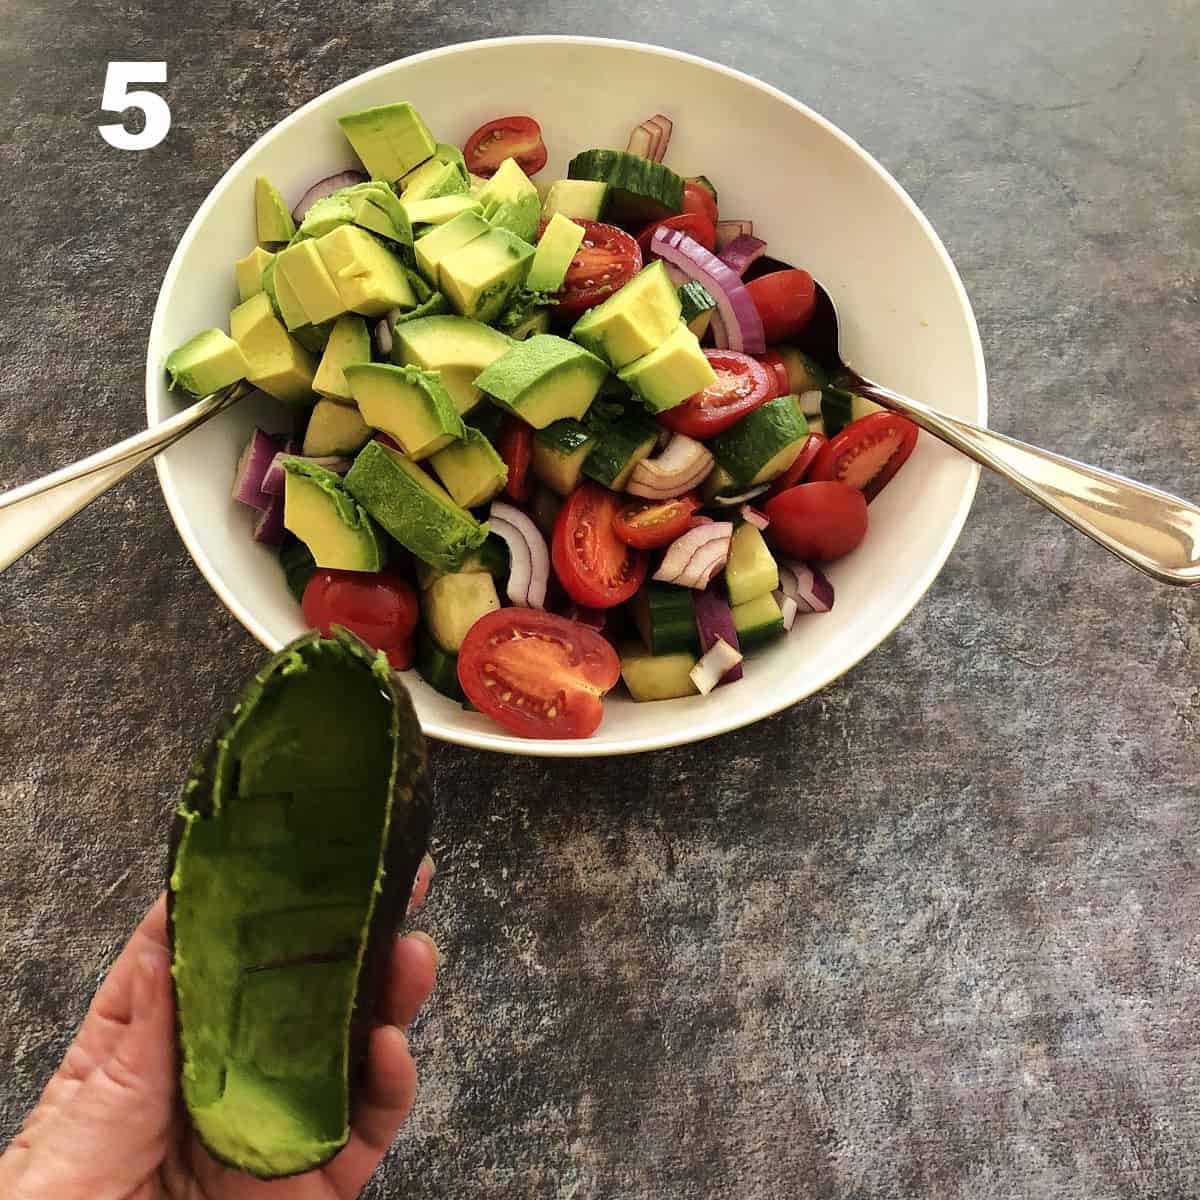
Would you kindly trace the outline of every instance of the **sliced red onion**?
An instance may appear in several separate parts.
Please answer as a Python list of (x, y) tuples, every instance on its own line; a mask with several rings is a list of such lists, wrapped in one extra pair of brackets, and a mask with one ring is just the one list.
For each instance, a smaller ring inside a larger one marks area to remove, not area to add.
[(253, 540), (258, 543), (277, 547), (283, 543), (285, 531), (284, 520), (284, 499), (282, 495), (273, 495), (268, 498), (267, 506), (256, 519), (253, 531)]
[(628, 493), (649, 499), (665, 499), (678, 497), (703, 482), (710, 472), (715, 461), (710, 451), (700, 442), (678, 433), (673, 435), (666, 449), (659, 456), (642, 460), (636, 466), (625, 488)]
[(754, 232), (753, 220), (721, 220), (716, 223), (716, 248), (718, 252), (722, 251), (737, 238), (743, 236), (752, 236)]
[(607, 611), (580, 606), (572, 601), (566, 608), (563, 614), (565, 618), (576, 622), (594, 630), (599, 633), (604, 633), (607, 621)]
[(790, 631), (793, 626), (798, 610), (797, 602), (792, 597), (785, 594), (781, 591), (776, 591), (773, 595), (779, 607), (783, 622), (784, 631)]
[(833, 586), (826, 576), (817, 568), (801, 561), (781, 560), (779, 564), (781, 591), (795, 601), (800, 612), (828, 612), (833, 608), (835, 596)]
[(719, 347), (752, 354), (765, 353), (766, 345), (762, 319), (754, 302), (739, 276), (731, 267), (681, 231), (660, 226), (654, 231), (651, 247), (653, 253), (685, 271), (704, 286), (715, 300), (721, 319), (714, 328), (714, 337)]
[(822, 411), (823, 392), (819, 389), (812, 389), (800, 394), (800, 407), (806, 418), (819, 417)]
[(704, 589), (728, 560), (733, 530), (732, 522), (713, 522), (690, 529), (673, 542), (668, 548), (662, 562), (653, 577), (657, 581), (671, 583), (695, 589)]
[(235, 500), (260, 510), (267, 510), (270, 498), (264, 494), (264, 481), (280, 448), (278, 441), (260, 429), (255, 429), (237, 464), (232, 492)]
[(550, 559), (545, 539), (528, 515), (511, 505), (501, 501), (493, 501), (489, 515), (490, 530), (507, 543), (510, 555), (510, 572), (506, 593), (511, 603), (519, 607), (544, 609), (550, 570)]
[(744, 656), (719, 637), (714, 644), (703, 656), (689, 673), (691, 680), (702, 695), (707, 695), (719, 684), (730, 671), (741, 663)]
[(720, 494), (713, 497), (710, 506), (717, 507), (731, 507), (738, 506), (761, 495), (770, 489), (770, 483), (758, 484), (736, 494)]
[(651, 160), (657, 138), (656, 131), (650, 129), (645, 123), (638, 126), (631, 132), (626, 149), (630, 153)]
[(695, 596), (695, 614), (701, 649), (707, 653), (721, 639), (739, 654), (739, 661), (720, 677), (719, 684), (735, 682), (743, 677), (739, 642), (734, 621), (729, 605), (715, 587), (711, 585)]
[(351, 459), (339, 456), (301, 456), (285, 451), (280, 451), (274, 455), (262, 482), (262, 490), (267, 496), (282, 495), (285, 490), (286, 472), (282, 464), (283, 458), (299, 458), (305, 461), (322, 467), (338, 475), (344, 475), (353, 463)]
[(767, 529), (770, 523), (769, 517), (748, 503), (742, 505), (740, 512), (743, 519), (760, 531)]
[(744, 274), (748, 267), (766, 252), (767, 242), (749, 235), (740, 235), (719, 252), (718, 257), (740, 276)]
[(662, 162), (668, 148), (673, 130), (673, 122), (661, 113), (644, 121), (632, 131), (627, 147), (628, 152), (636, 154), (655, 162)]
[(298, 226), (302, 222), (309, 208), (317, 201), (343, 188), (366, 182), (368, 177), (362, 172), (355, 170), (348, 170), (323, 178), (310, 186), (292, 211), (292, 215)]
[(395, 321), (403, 310), (397, 307), (388, 311), (375, 325), (372, 334), (372, 340), (375, 351), (381, 357), (386, 359), (390, 356), (393, 344), (393, 333)]

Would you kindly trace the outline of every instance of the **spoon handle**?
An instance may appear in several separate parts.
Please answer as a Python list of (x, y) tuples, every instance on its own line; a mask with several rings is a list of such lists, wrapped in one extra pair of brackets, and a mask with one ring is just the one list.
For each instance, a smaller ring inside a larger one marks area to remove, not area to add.
[(235, 403), (247, 390), (237, 384), (206, 396), (188, 408), (153, 427), (36, 480), (0, 493), (0, 572), (5, 569), (113, 485), (191, 431)]
[(1033, 446), (938, 411), (869, 380), (861, 379), (860, 393), (887, 408), (902, 413), (925, 430), (996, 473), (1119, 558), (1161, 582), (1186, 586), (1200, 585), (1200, 507), (1152, 487)]

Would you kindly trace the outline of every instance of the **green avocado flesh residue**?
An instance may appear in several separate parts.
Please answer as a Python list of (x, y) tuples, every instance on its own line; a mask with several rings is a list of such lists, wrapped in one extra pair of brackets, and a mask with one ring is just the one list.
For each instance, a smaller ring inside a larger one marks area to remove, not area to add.
[(182, 1092), (194, 1129), (219, 1160), (266, 1178), (294, 1174), (327, 1162), (347, 1141), (351, 1100), (376, 998), (363, 990), (375, 984), (377, 945), (390, 951), (391, 926), (403, 911), (429, 831), (420, 730), (405, 693), (380, 656), (339, 631), (332, 641), (310, 634), (280, 652), (254, 680), (183, 791), (170, 880), (173, 960), (182, 1060)]

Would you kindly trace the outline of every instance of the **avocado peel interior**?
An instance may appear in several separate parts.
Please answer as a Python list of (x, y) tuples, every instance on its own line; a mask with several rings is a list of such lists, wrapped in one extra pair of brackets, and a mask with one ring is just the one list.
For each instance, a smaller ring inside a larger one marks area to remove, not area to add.
[(329, 640), (310, 632), (283, 649), (256, 675), (191, 771), (178, 805), (170, 852), (169, 919), (184, 1102), (197, 1137), (217, 1160), (265, 1179), (310, 1171), (331, 1159), (348, 1141), (351, 1109), (363, 1076), (367, 1045), (381, 988), (387, 981), (393, 934), (404, 914), (432, 823), (423, 738), (406, 689), (383, 657), (337, 628)]

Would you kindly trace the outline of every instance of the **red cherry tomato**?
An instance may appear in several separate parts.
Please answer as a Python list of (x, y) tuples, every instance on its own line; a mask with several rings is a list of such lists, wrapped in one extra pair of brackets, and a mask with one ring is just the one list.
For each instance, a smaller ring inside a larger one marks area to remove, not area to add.
[(786, 362), (780, 354), (774, 351), (755, 356), (757, 360), (765, 366), (772, 372), (773, 378), (774, 397), (789, 394), (790, 390), (789, 374)]
[(867, 509), (865, 497), (858, 489), (841, 482), (810, 482), (791, 488), (768, 500), (764, 510), (770, 522), (766, 532), (768, 539), (789, 556), (819, 562), (831, 561), (850, 552), (862, 541), (867, 529)]
[(910, 456), (918, 437), (918, 427), (906, 418), (891, 412), (872, 413), (849, 424), (823, 447), (813, 464), (809, 476), (810, 480), (839, 480), (861, 490), (868, 501), (874, 498), (890, 480)]
[(415, 644), (414, 637), (410, 635), (407, 639), (386, 651), (386, 656), (391, 667), (396, 670), (406, 670), (412, 668), (415, 658)]
[(557, 295), (556, 314), (572, 319), (605, 299), (641, 270), (643, 263), (641, 251), (633, 237), (615, 226), (600, 222), (577, 220), (586, 229), (583, 241), (567, 271), (563, 287)]
[(699, 499), (690, 493), (679, 498), (662, 501), (644, 500), (626, 502), (615, 515), (613, 527), (614, 533), (624, 544), (640, 549), (651, 549), (666, 546), (689, 529), (692, 516), (701, 506)]
[(529, 500), (532, 490), (528, 473), (533, 449), (533, 429), (521, 419), (513, 416), (506, 416), (497, 439), (496, 448), (508, 469), (508, 479), (504, 490), (514, 501), (523, 502)]
[(530, 116), (514, 115), (487, 122), (470, 135), (462, 148), (468, 172), (489, 178), (497, 170), (506, 158), (513, 157), (526, 175), (531, 175), (543, 168), (548, 158), (539, 124)]
[(411, 664), (412, 636), (419, 617), (419, 603), (413, 586), (392, 571), (372, 573), (329, 569), (317, 569), (304, 590), (301, 606), (306, 622), (327, 638), (333, 625), (341, 625), (358, 636), (371, 647), (385, 651), (393, 665), (404, 669)]
[(556, 520), (552, 541), (552, 561), (555, 573), (568, 595), (579, 604), (593, 608), (611, 608), (630, 598), (642, 583), (648, 568), (647, 554), (626, 546), (612, 530), (620, 501), (614, 493), (593, 482), (581, 484), (565, 501)]
[(770, 489), (769, 495), (774, 496), (801, 483), (820, 451), (827, 443), (827, 439), (820, 433), (811, 433), (803, 445), (799, 454), (785, 472), (774, 481)]
[(602, 696), (615, 684), (620, 674), (620, 662), (611, 645), (593, 629), (540, 609), (504, 608), (486, 614), (470, 628), (459, 651), (457, 669), (460, 684), (473, 705), (515, 735), (532, 738), (584, 738), (595, 732), (603, 715)]
[(656, 230), (661, 227), (681, 231), (698, 242), (710, 251), (714, 251), (716, 234), (714, 223), (703, 214), (685, 212), (685, 213), (650, 222), (638, 234), (637, 241), (645, 260), (650, 257), (652, 239)]
[(767, 367), (749, 355), (729, 350), (705, 350), (704, 354), (716, 373), (717, 380), (703, 391), (687, 399), (680, 405), (658, 415), (659, 422), (669, 430), (700, 440), (713, 437), (771, 398), (773, 394), (773, 376)]
[(700, 184), (693, 181), (687, 181), (684, 186), (683, 201), (683, 210), (684, 214), (695, 213), (704, 217), (715, 227), (719, 218), (717, 202), (709, 191)]
[(788, 269), (763, 275), (747, 283), (746, 287), (763, 321), (766, 341), (770, 344), (786, 341), (797, 336), (812, 316), (816, 302), (815, 286), (811, 275), (806, 270)]

